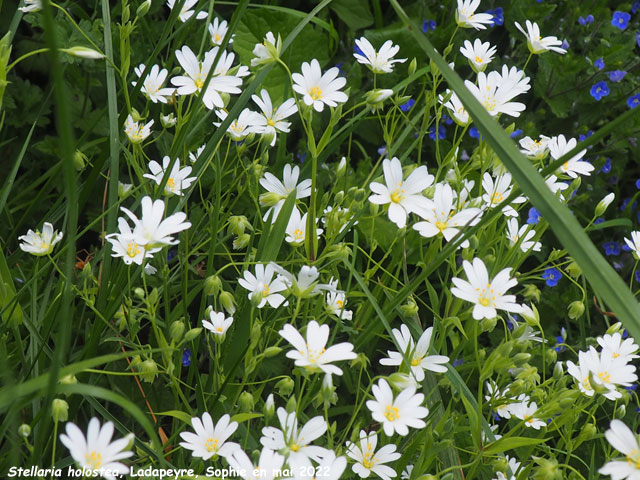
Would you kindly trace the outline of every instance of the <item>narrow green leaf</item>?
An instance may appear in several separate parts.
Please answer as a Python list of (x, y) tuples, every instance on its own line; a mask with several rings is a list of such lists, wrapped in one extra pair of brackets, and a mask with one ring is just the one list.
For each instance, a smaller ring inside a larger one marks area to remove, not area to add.
[(289, 194), (282, 207), (275, 222), (271, 227), (268, 239), (264, 247), (264, 251), (258, 251), (256, 258), (263, 262), (275, 261), (281, 246), (284, 239), (286, 228), (290, 218), (296, 201), (296, 191), (294, 190)]
[(169, 411), (168, 411), (156, 413), (156, 415), (165, 416), (170, 416), (178, 419), (184, 423), (188, 425), (191, 425), (191, 421), (192, 417), (188, 413), (181, 411), (175, 410), (171, 410)]
[(13, 326), (20, 325), (22, 322), (23, 312), (16, 298), (16, 291), (1, 245), (0, 248), (0, 310), (2, 313), (2, 317), (3, 323), (12, 325)]
[(231, 422), (243, 423), (243, 422), (257, 418), (263, 417), (263, 414), (255, 413), (241, 413), (235, 415), (231, 417)]
[(494, 442), (493, 442), (483, 449), (483, 452), (485, 456), (495, 455), (502, 452), (526, 446), (531, 446), (547, 442), (550, 438), (539, 438), (517, 437), (504, 437)]

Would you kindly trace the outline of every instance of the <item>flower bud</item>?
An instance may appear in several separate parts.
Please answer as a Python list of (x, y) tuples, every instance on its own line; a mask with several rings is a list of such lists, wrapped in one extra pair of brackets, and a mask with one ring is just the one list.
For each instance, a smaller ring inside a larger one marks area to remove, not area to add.
[(129, 5), (125, 3), (122, 8), (122, 12), (121, 16), (122, 22), (123, 25), (127, 23), (129, 21), (130, 17), (130, 7)]
[(222, 287), (222, 282), (220, 278), (216, 275), (211, 275), (206, 278), (204, 282), (204, 291), (205, 295), (210, 296), (216, 296), (221, 291)]
[(531, 306), (526, 305), (522, 304), (522, 310), (520, 313), (522, 317), (527, 323), (528, 325), (533, 326), (539, 326), (540, 322), (539, 314), (535, 306), (536, 305), (531, 304)]
[(400, 306), (400, 312), (403, 318), (407, 319), (416, 316), (418, 313), (418, 307), (415, 301), (412, 296), (409, 296), (405, 304)]
[(244, 233), (235, 238), (232, 244), (232, 246), (234, 250), (238, 250), (246, 248), (249, 242), (251, 237), (248, 233)]
[(606, 332), (607, 334), (611, 335), (617, 332), (622, 332), (620, 331), (624, 328), (623, 327), (621, 322), (616, 322), (609, 327)]
[(565, 270), (569, 275), (575, 279), (576, 279), (582, 275), (582, 270), (575, 260), (572, 260), (565, 268)]
[(280, 396), (285, 397), (289, 396), (292, 392), (294, 388), (295, 384), (293, 380), (289, 377), (284, 377), (275, 384), (275, 389), (277, 389)]
[(590, 440), (594, 438), (598, 433), (596, 426), (592, 423), (588, 422), (583, 426), (581, 431), (580, 433), (580, 437), (583, 437), (585, 441), (586, 440)]
[(78, 383), (77, 378), (73, 375), (69, 374), (59, 379), (59, 383), (65, 385), (71, 385), (76, 384)]
[(236, 311), (235, 301), (233, 296), (230, 292), (222, 291), (219, 296), (219, 300), (222, 306), (228, 314), (233, 315)]
[(267, 397), (267, 399), (264, 404), (263, 411), (264, 414), (266, 419), (268, 420), (273, 417), (273, 416), (275, 412), (275, 406), (274, 397), (272, 393)]
[(382, 107), (383, 102), (393, 95), (393, 89), (373, 89), (365, 94), (365, 100), (367, 104), (371, 107), (372, 111)]
[(516, 354), (513, 358), (513, 363), (517, 366), (521, 366), (528, 362), (531, 358), (531, 354), (525, 352), (521, 352)]
[(88, 157), (82, 152), (79, 150), (74, 151), (73, 163), (76, 170), (77, 171), (83, 171), (88, 161)]
[(417, 68), (417, 59), (414, 57), (411, 61), (408, 66), (408, 75), (410, 76), (414, 74), (416, 72)]
[(323, 380), (318, 398), (327, 407), (336, 403), (338, 398), (337, 394), (335, 392), (335, 387), (334, 387), (331, 374), (326, 374)]
[(296, 411), (297, 403), (295, 396), (290, 396), (290, 397), (285, 406), (285, 410), (289, 413), (292, 413)]
[(85, 59), (91, 59), (95, 60), (103, 58), (103, 54), (93, 49), (85, 47), (79, 46), (73, 46), (75, 47), (61, 49), (59, 50), (63, 52), (73, 56)]
[(497, 323), (497, 317), (495, 317), (490, 319), (486, 318), (485, 318), (480, 321), (480, 327), (482, 332), (489, 332), (493, 331)]
[(243, 391), (240, 395), (238, 401), (239, 406), (241, 412), (251, 412), (254, 407), (254, 398), (251, 393), (247, 391)]
[(564, 374), (564, 368), (562, 362), (556, 362), (556, 363), (553, 370), (553, 379), (558, 380), (562, 378)]
[(282, 350), (282, 348), (276, 346), (272, 346), (265, 349), (264, 354), (265, 358), (269, 358), (278, 355)]
[(67, 421), (68, 417), (68, 413), (69, 405), (65, 400), (61, 399), (54, 399), (52, 402), (51, 411), (52, 417), (55, 422), (63, 421), (61, 422)]
[(253, 325), (251, 329), (250, 338), (250, 349), (254, 349), (258, 344), (262, 337), (262, 332), (261, 325), (257, 320)]
[(31, 433), (31, 429), (30, 425), (26, 424), (21, 424), (18, 429), (18, 433), (21, 437), (28, 438)]
[(118, 184), (118, 197), (121, 199), (125, 198), (129, 193), (133, 186), (132, 184), (128, 184), (120, 182)]
[(539, 466), (534, 468), (534, 473), (532, 477), (533, 479), (556, 480), (561, 480), (564, 478), (561, 470), (556, 459), (552, 458), (533, 457), (534, 461)]
[(142, 2), (142, 4), (137, 8), (136, 12), (136, 16), (141, 18), (147, 14), (151, 6), (152, 0), (146, 0)]
[(616, 409), (614, 413), (614, 418), (621, 419), (625, 417), (626, 413), (626, 407), (623, 403), (616, 408)]
[(387, 379), (393, 388), (399, 391), (402, 391), (408, 388), (412, 388), (419, 389), (420, 385), (416, 382), (415, 378), (411, 375), (404, 373), (395, 372), (387, 377)]
[(189, 342), (193, 340), (199, 336), (202, 330), (201, 326), (196, 328), (193, 328), (188, 331), (183, 339), (187, 342)]
[(541, 293), (539, 288), (536, 286), (532, 284), (527, 284), (524, 289), (523, 295), (527, 300), (539, 302)]
[(605, 196), (597, 205), (595, 209), (595, 216), (598, 217), (602, 216), (615, 198), (615, 194), (612, 192)]
[(570, 319), (575, 320), (582, 316), (585, 310), (585, 306), (583, 302), (581, 301), (574, 301), (569, 305), (568, 310), (568, 315)]
[(141, 374), (140, 377), (141, 380), (149, 383), (153, 383), (158, 374), (158, 367), (155, 361), (151, 358), (141, 362), (138, 369)]
[(184, 323), (180, 320), (175, 320), (171, 325), (169, 331), (169, 336), (172, 341), (177, 342), (181, 339), (184, 333), (185, 327)]
[(139, 287), (138, 287), (134, 289), (134, 293), (137, 297), (141, 299), (145, 299), (145, 293), (143, 289)]
[(241, 235), (241, 234), (245, 233), (246, 228), (252, 229), (251, 225), (248, 221), (246, 216), (242, 215), (237, 215), (229, 217), (229, 224), (228, 231), (232, 233), (237, 236)]
[(177, 118), (173, 115), (175, 114), (171, 113), (167, 115), (160, 114), (160, 122), (163, 128), (167, 129), (172, 127), (176, 125), (177, 121)]

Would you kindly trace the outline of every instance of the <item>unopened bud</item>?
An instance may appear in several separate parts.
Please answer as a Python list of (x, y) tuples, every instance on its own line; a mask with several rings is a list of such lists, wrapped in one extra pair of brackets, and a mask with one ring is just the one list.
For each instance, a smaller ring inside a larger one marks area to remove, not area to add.
[(28, 438), (31, 433), (31, 429), (30, 425), (26, 424), (21, 424), (18, 429), (18, 433), (21, 437)]
[(264, 354), (265, 358), (269, 358), (278, 355), (282, 350), (282, 348), (276, 346), (272, 346), (265, 349)]
[(368, 91), (365, 95), (365, 100), (373, 109), (381, 107), (383, 102), (390, 97), (394, 93), (392, 89), (376, 89)]
[(621, 419), (625, 417), (626, 413), (626, 407), (623, 403), (616, 408), (616, 409), (614, 413), (614, 418)]
[(244, 233), (235, 238), (232, 244), (232, 246), (234, 250), (238, 250), (246, 248), (249, 242), (251, 237), (248, 233)]
[(59, 379), (59, 383), (65, 385), (71, 385), (76, 384), (78, 383), (77, 378), (73, 375), (69, 374)]
[(171, 340), (177, 342), (182, 338), (185, 328), (184, 322), (180, 320), (175, 320), (171, 325), (169, 331), (169, 335)]
[(85, 167), (88, 161), (88, 157), (82, 152), (80, 150), (76, 150), (74, 154), (73, 160), (74, 166), (77, 171), (82, 171)]
[(564, 368), (562, 362), (556, 362), (556, 363), (553, 370), (553, 379), (558, 380), (562, 378), (564, 374)]
[(524, 289), (523, 294), (526, 299), (531, 301), (536, 300), (534, 301), (539, 302), (541, 293), (540, 289), (536, 286), (532, 284), (527, 284)]
[(540, 322), (539, 314), (535, 305), (531, 304), (531, 306), (527, 305), (522, 305), (522, 310), (520, 313), (522, 317), (526, 321), (528, 325), (533, 326), (539, 326)]
[(158, 367), (156, 363), (153, 359), (148, 359), (141, 362), (139, 366), (139, 371), (141, 375), (140, 376), (141, 380), (149, 383), (153, 383), (158, 374)]
[(219, 300), (222, 306), (228, 314), (233, 315), (236, 311), (235, 301), (233, 296), (230, 292), (222, 291), (219, 296)]
[(228, 231), (232, 233), (237, 236), (241, 235), (241, 234), (245, 233), (245, 229), (247, 228), (251, 229), (251, 225), (248, 221), (246, 216), (242, 215), (237, 215), (229, 217), (229, 224)]
[(61, 422), (67, 421), (68, 417), (68, 413), (69, 405), (65, 400), (61, 399), (54, 399), (52, 403), (51, 410), (52, 417), (55, 422), (63, 421)]
[(568, 314), (569, 318), (575, 320), (582, 316), (585, 310), (585, 306), (583, 302), (581, 301), (574, 301), (569, 305), (568, 310)]
[(199, 336), (202, 330), (201, 326), (196, 328), (193, 328), (188, 331), (183, 339), (187, 342), (189, 342), (193, 340)]
[(414, 74), (416, 72), (417, 68), (417, 59), (414, 57), (411, 61), (408, 66), (408, 74), (409, 76)]
[(266, 419), (268, 420), (274, 415), (275, 411), (275, 406), (274, 397), (272, 393), (267, 397), (267, 399), (264, 404), (263, 411), (264, 414)]
[(295, 385), (294, 381), (289, 377), (285, 377), (280, 380), (276, 383), (275, 388), (277, 389), (280, 396), (285, 397), (289, 396), (292, 392)]
[(595, 216), (598, 217), (602, 216), (605, 212), (610, 204), (612, 203), (615, 198), (615, 194), (612, 192), (605, 196), (597, 205), (595, 209)]
[(485, 318), (480, 321), (480, 323), (481, 331), (485, 332), (489, 332), (493, 331), (497, 323), (497, 317), (492, 317), (494, 318)]
[(531, 358), (531, 354), (524, 352), (519, 352), (521, 353), (517, 353), (513, 358), (513, 361), (516, 366), (521, 366), (528, 362)]
[(565, 268), (565, 270), (569, 275), (575, 279), (576, 279), (582, 275), (582, 270), (575, 260), (572, 260)]
[(561, 469), (558, 464), (557, 460), (553, 458), (549, 459), (550, 458), (533, 457), (534, 461), (539, 466), (534, 469), (533, 479), (548, 480), (562, 480), (564, 477)]
[(290, 397), (285, 406), (285, 408), (288, 413), (292, 413), (296, 411), (297, 403), (295, 396), (290, 396)]
[(395, 372), (387, 377), (389, 382), (393, 388), (399, 391), (402, 391), (408, 388), (412, 388), (419, 389), (420, 385), (416, 382), (415, 378), (411, 375), (404, 373)]
[(206, 278), (204, 282), (204, 291), (205, 295), (210, 296), (216, 296), (221, 291), (222, 287), (222, 282), (220, 278), (216, 275), (211, 275)]
[(133, 186), (132, 184), (128, 184), (120, 182), (118, 184), (118, 195), (120, 199), (122, 199), (128, 195)]
[(247, 391), (243, 391), (240, 395), (238, 401), (239, 406), (241, 412), (251, 412), (254, 407), (254, 398), (251, 393)]
[(90, 48), (79, 46), (69, 48), (61, 49), (59, 50), (63, 52), (73, 56), (85, 59), (90, 59), (94, 60), (101, 59), (104, 57), (102, 53)]
[(418, 307), (415, 301), (411, 295), (404, 304), (399, 307), (401, 315), (406, 319), (411, 318), (418, 314)]
[(152, 0), (146, 0), (137, 8), (136, 13), (136, 17), (141, 17), (145, 16), (148, 12), (151, 6)]

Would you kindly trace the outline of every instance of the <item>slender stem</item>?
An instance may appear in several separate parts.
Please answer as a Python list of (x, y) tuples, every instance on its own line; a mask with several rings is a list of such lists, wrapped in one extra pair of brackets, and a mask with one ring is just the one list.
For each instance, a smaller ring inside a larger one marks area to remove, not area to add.
[(7, 67), (6, 71), (7, 73), (17, 64), (23, 60), (37, 54), (47, 52), (49, 51), (49, 48), (41, 48), (27, 53), (23, 55), (17, 59)]

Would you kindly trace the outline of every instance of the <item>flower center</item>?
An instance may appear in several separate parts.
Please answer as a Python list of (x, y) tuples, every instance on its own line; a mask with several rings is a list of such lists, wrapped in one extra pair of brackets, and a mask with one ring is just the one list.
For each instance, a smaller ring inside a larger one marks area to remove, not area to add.
[(398, 419), (399, 419), (399, 409), (396, 407), (391, 405), (387, 405), (385, 410), (384, 415), (387, 419), (388, 420), (393, 422), (394, 421)]
[(362, 464), (365, 468), (370, 469), (376, 464), (376, 461), (373, 454), (371, 444), (367, 444), (367, 451), (364, 455), (363, 459)]
[(217, 327), (217, 332), (223, 333), (222, 332), (224, 331), (223, 327)]
[(195, 83), (197, 89), (199, 90), (204, 86), (204, 82), (200, 73), (198, 73), (194, 79), (194, 83)]
[(448, 222), (446, 222), (436, 221), (435, 225), (441, 232), (448, 227)]
[(102, 457), (101, 453), (94, 450), (94, 451), (91, 452), (87, 454), (85, 454), (85, 461), (89, 467), (93, 470), (99, 469), (101, 467), (102, 463)]
[(502, 193), (498, 192), (497, 192), (493, 194), (492, 199), (493, 203), (499, 203), (503, 201), (504, 197)]
[(344, 302), (341, 300), (336, 300), (336, 305), (340, 308), (342, 308), (344, 306)]
[(126, 250), (127, 254), (130, 258), (134, 258), (135, 257), (141, 253), (141, 249), (137, 243), (132, 242), (127, 245), (127, 249)]
[(610, 383), (610, 374), (606, 371), (602, 371), (604, 372), (600, 372), (597, 374), (599, 379), (603, 381), (605, 383)]
[(166, 185), (166, 189), (172, 191), (172, 192), (174, 191), (176, 187), (174, 179), (170, 177), (167, 181)]
[(479, 56), (477, 55), (475, 58), (475, 63), (479, 64), (483, 63), (483, 59)]
[(291, 451), (298, 452), (300, 450), (300, 446), (296, 443), (295, 442), (291, 444), (289, 448), (290, 448)]
[(405, 193), (404, 189), (400, 188), (395, 189), (390, 196), (391, 201), (394, 203), (400, 203), (405, 197), (404, 193)]
[(626, 457), (628, 462), (630, 466), (634, 467), (635, 469), (640, 470), (640, 450), (636, 449), (635, 447)]
[(206, 442), (205, 443), (205, 447), (208, 452), (213, 452), (217, 451), (219, 442), (218, 439), (208, 438)]
[(268, 285), (264, 285), (262, 293), (263, 297), (267, 297), (270, 293), (270, 289)]
[(314, 101), (320, 100), (322, 97), (322, 91), (318, 86), (311, 88), (308, 93)]
[(214, 39), (216, 43), (219, 43), (221, 41), (221, 37), (220, 34), (216, 33), (214, 36)]
[(272, 118), (268, 118), (267, 121), (267, 125), (270, 126), (275, 127), (276, 123)]
[(304, 232), (300, 229), (299, 228), (294, 230), (293, 235), (297, 240), (303, 240), (304, 238)]
[(422, 361), (422, 357), (414, 357), (411, 362), (411, 366), (417, 367), (416, 366), (420, 365), (421, 361)]

